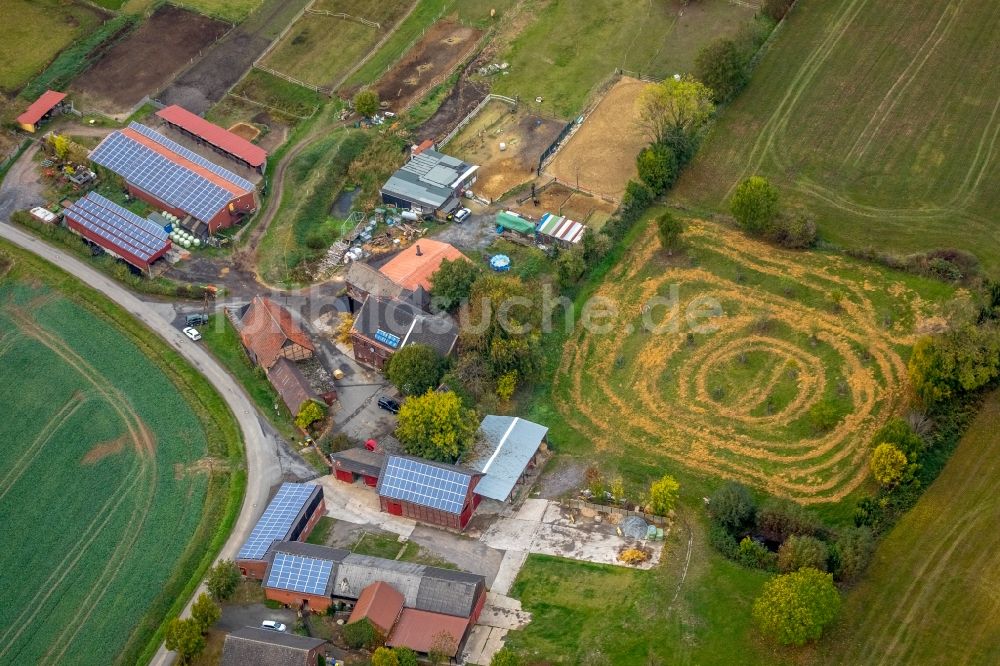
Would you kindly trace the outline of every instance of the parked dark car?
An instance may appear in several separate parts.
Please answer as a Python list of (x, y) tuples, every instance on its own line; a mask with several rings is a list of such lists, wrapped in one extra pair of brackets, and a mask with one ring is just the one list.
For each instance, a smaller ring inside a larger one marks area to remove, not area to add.
[(204, 325), (208, 324), (209, 318), (206, 314), (195, 313), (186, 315), (185, 320), (187, 326), (197, 326)]
[(398, 414), (400, 407), (400, 403), (393, 399), (386, 397), (380, 397), (377, 402), (379, 408), (383, 409), (392, 413), (393, 414)]

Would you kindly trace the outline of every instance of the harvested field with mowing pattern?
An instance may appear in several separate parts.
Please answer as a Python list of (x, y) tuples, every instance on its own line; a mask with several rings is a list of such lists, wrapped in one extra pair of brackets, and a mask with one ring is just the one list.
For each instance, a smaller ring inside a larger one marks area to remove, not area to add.
[(861, 485), (868, 474), (866, 462), (872, 435), (904, 404), (907, 350), (921, 333), (945, 325), (944, 310), (969, 295), (937, 282), (879, 270), (827, 254), (786, 252), (710, 223), (691, 221), (685, 235), (690, 247), (685, 256), (668, 257), (660, 251), (651, 223), (594, 294), (613, 303), (616, 311), (607, 328), (577, 326), (566, 343), (553, 386), (553, 402), (571, 427), (602, 454), (627, 455), (635, 464), (671, 460), (697, 473), (736, 479), (776, 495), (805, 503), (836, 502)]
[[(475, 189), (477, 193), (492, 200), (498, 198), (518, 185), (528, 182), (535, 177), (539, 158), (555, 139), (565, 123), (532, 115), (523, 105), (516, 110), (508, 103), (498, 100), (491, 100), (442, 150), (480, 166)], [(505, 143), (505, 150), (500, 149), (500, 142)]]
[(71, 89), (83, 98), (87, 104), (108, 115), (112, 115), (128, 112), (146, 96), (155, 94), (205, 49), (225, 33), (229, 26), (223, 22), (168, 5), (163, 5), (144, 23), (127, 37), (110, 48), (98, 62), (75, 81)]
[(641, 92), (648, 84), (638, 79), (622, 77), (605, 95), (576, 131), (559, 150), (545, 168), (544, 173), (585, 191), (619, 200), (629, 180), (637, 177), (635, 158), (642, 148), (650, 142), (639, 124), (637, 103)]

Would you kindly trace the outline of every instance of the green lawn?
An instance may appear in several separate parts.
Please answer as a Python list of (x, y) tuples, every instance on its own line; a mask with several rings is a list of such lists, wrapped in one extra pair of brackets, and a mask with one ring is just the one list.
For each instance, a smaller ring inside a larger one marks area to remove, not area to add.
[(210, 16), (222, 19), (232, 23), (239, 23), (258, 7), (262, 4), (263, 0), (172, 0), (173, 4)]
[(326, 545), (330, 533), (336, 521), (333, 517), (324, 516), (319, 519), (306, 541), (307, 543), (319, 545)]
[(6, 534), (17, 535), (0, 554), (0, 592), (7, 601), (0, 607), (0, 664), (70, 661), (81, 664), (135, 663), (147, 660), (162, 638), (161, 623), (183, 606), (230, 530), (241, 503), (245, 481), (239, 431), (224, 402), (198, 373), (116, 306), (67, 275), (1, 242), (0, 250), (14, 258), (14, 266), (0, 281), (0, 403), (7, 407), (0, 434), (0, 486)]
[(365, 532), (352, 549), (352, 552), (359, 554), (394, 560), (403, 548), (396, 534), (377, 534)]
[(34, 76), (42, 71), (57, 54), (80, 37), (93, 31), (102, 21), (101, 13), (82, 2), (63, 2), (59, 0), (4, 0), (0, 5), (0, 23), (3, 27), (3, 56), (0, 60), (0, 91), (16, 92)]
[(293, 425), (293, 418), (262, 370), (255, 366), (247, 355), (237, 332), (228, 319), (221, 312), (210, 316), (209, 324), (199, 328), (204, 343), (215, 357), (239, 382), (258, 408), (287, 440), (301, 436)]
[[(1000, 502), (996, 490), (1000, 472), (1000, 441), (995, 430), (1000, 418), (1000, 392), (989, 397), (944, 470), (919, 501), (882, 542), (864, 579), (847, 595), (839, 625), (817, 648), (817, 662), (828, 664), (867, 663), (904, 664), (995, 664), (1000, 662), (1000, 618), (997, 593), (1000, 588), (1000, 552), (996, 547), (996, 518), (1000, 510)], [(877, 654), (878, 661), (867, 661)]]
[(652, 2), (621, 2), (617, 0), (562, 0), (543, 3), (533, 13), (533, 20), (498, 59), (511, 63), (508, 75), (490, 77), (494, 92), (527, 100), (542, 97), (541, 111), (568, 119), (579, 113), (595, 87), (620, 68), (659, 78), (690, 71), (699, 49), (716, 38), (734, 34), (753, 17), (754, 10), (726, 0), (701, 0), (695, 3), (682, 3), (675, 0)]
[(920, 3), (868, 3), (857, 0), (800, 0), (780, 29), (743, 95), (722, 112), (713, 131), (671, 198), (693, 209), (725, 210), (734, 185), (747, 175), (764, 174), (778, 186), (787, 205), (805, 208), (817, 218), (823, 237), (839, 244), (902, 253), (954, 247), (973, 252), (995, 276), (1000, 268), (996, 210), (1000, 202), (1000, 189), (996, 185), (996, 154), (1000, 112), (1000, 79), (994, 73), (1000, 57), (1000, 15), (993, 0), (971, 0), (960, 4), (939, 0)]

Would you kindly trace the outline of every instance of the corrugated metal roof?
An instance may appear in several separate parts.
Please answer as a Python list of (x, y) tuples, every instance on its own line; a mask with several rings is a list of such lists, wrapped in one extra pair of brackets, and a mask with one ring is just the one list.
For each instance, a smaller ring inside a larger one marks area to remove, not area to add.
[(507, 500), (530, 460), (534, 457), (549, 428), (517, 417), (489, 415), (482, 420), (480, 427), (481, 437), (465, 464), (485, 475), (476, 486), (475, 494), (500, 501)]
[(418, 564), (392, 561), (370, 556), (351, 554), (338, 567), (334, 581), (333, 592), (336, 596), (358, 598), (364, 589), (375, 582), (385, 581), (404, 596), (407, 606), (416, 606), (420, 584), (426, 566)]
[(66, 97), (65, 93), (49, 90), (47, 90), (21, 114), (17, 118), (17, 123), (30, 124), (34, 124)]
[(576, 243), (582, 240), (586, 227), (582, 224), (565, 217), (555, 215), (550, 213), (546, 213), (542, 216), (537, 230), (540, 233), (568, 243)]
[(270, 666), (307, 666), (306, 657), (310, 651), (327, 643), (324, 639), (312, 638), (284, 632), (279, 632), (252, 627), (245, 627), (235, 630), (226, 636), (221, 661), (222, 666), (245, 666), (249, 664), (266, 664)]
[(413, 157), (390, 177), (381, 189), (384, 193), (436, 209), (442, 207), (453, 195), (451, 184), (474, 167), (454, 157), (443, 154), (433, 149), (426, 149)]
[(158, 111), (156, 115), (168, 122), (203, 139), (224, 151), (255, 167), (259, 167), (265, 162), (267, 155), (265, 150), (241, 137), (177, 105), (170, 105)]
[(468, 625), (468, 619), (413, 609), (404, 609), (386, 643), (389, 647), (407, 647), (417, 652), (426, 653), (432, 649), (445, 647), (439, 644), (442, 634), (446, 634), (452, 639), (448, 649), (444, 651), (448, 657), (455, 657)]

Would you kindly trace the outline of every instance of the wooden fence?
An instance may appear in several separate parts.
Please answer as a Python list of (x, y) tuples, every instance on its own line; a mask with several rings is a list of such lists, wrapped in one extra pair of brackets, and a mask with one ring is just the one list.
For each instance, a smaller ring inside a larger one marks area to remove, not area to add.
[(340, 12), (336, 13), (325, 10), (306, 9), (306, 13), (313, 15), (325, 16), (353, 21), (380, 30), (382, 29), (381, 24), (361, 17), (355, 16)]

